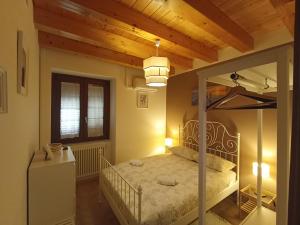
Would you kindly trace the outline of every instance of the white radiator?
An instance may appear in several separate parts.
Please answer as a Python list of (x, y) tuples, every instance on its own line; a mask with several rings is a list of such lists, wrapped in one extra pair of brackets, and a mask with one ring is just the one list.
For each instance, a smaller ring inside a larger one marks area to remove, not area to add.
[(110, 143), (106, 142), (98, 142), (100, 143), (88, 144), (80, 144), (72, 145), (72, 150), (76, 160), (76, 178), (79, 179), (83, 179), (89, 177), (94, 176), (99, 174), (100, 156), (101, 149), (102, 151), (103, 149), (105, 155), (109, 154), (110, 152)]

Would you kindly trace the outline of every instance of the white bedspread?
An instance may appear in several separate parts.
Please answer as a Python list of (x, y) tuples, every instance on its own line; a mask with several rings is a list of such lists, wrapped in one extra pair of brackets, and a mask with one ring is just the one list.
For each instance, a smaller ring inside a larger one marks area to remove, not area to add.
[[(170, 154), (166, 154), (164, 155), (155, 156), (142, 159), (144, 165), (140, 167), (131, 166), (128, 162), (121, 163), (114, 167), (129, 183), (135, 187), (141, 186), (143, 190), (142, 197), (142, 225), (169, 225), (198, 206), (198, 163)], [(208, 201), (218, 193), (235, 182), (236, 174), (232, 171), (220, 172), (207, 168), (207, 177), (206, 175), (207, 187), (206, 193)], [(157, 177), (162, 176), (167, 176), (169, 175), (176, 179), (178, 185), (174, 186), (167, 186), (158, 184)]]

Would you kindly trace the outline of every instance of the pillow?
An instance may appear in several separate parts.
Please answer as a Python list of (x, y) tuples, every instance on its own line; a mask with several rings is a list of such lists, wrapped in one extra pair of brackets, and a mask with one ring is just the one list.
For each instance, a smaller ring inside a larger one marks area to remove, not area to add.
[(181, 146), (175, 146), (168, 149), (172, 152), (172, 153), (176, 155), (192, 161), (194, 160), (193, 155), (194, 155), (198, 152), (194, 150), (187, 147)]
[[(206, 166), (211, 169), (213, 169), (217, 171), (222, 172), (230, 170), (237, 166), (232, 162), (215, 155), (208, 153), (206, 153)], [(198, 162), (199, 157), (198, 153), (197, 153), (193, 155), (193, 159)]]
[(130, 165), (139, 167), (143, 166), (144, 162), (143, 164), (143, 161), (139, 160), (130, 160), (129, 163)]
[(157, 178), (158, 180), (158, 184), (168, 186), (176, 186), (178, 184), (175, 178), (171, 176), (167, 175), (162, 175)]

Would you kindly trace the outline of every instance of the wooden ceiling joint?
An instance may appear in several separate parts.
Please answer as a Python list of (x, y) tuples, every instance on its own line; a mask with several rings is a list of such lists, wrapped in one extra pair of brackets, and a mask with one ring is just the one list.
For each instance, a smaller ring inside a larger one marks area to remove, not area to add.
[(196, 25), (206, 31), (210, 33), (218, 39), (242, 52), (245, 52), (254, 49), (254, 42), (253, 37), (235, 22), (229, 18), (230, 17), (217, 7), (209, 0), (204, 1), (194, 0), (177, 0), (175, 1), (168, 1), (165, 7), (168, 7), (184, 19)]
[[(65, 9), (72, 9), (76, 8), (77, 13), (81, 13), (86, 16), (88, 14), (100, 14), (105, 15), (116, 20), (126, 24), (131, 27), (132, 30), (136, 30), (144, 32), (147, 36), (149, 34), (156, 38), (151, 41), (153, 41), (157, 38), (161, 38), (161, 44), (164, 45), (164, 42), (170, 42), (181, 48), (184, 52), (188, 52), (189, 56), (193, 58), (198, 58), (208, 62), (212, 62), (217, 61), (218, 57), (218, 53), (216, 48), (209, 47), (204, 43), (197, 41), (182, 33), (177, 31), (172, 28), (158, 22), (154, 20), (140, 12), (114, 0), (106, 1), (104, 5), (103, 2), (99, 1), (89, 0), (54, 0), (65, 7)], [(180, 52), (182, 50), (176, 49)], [(48, 1), (46, 0), (39, 0), (42, 1)]]
[[(106, 48), (123, 53), (130, 55), (136, 56), (142, 58), (147, 58), (152, 56), (156, 54), (156, 49), (154, 45), (149, 45), (134, 41), (123, 36), (108, 32), (97, 27), (91, 25), (83, 20), (79, 21), (80, 20), (74, 21), (72, 17), (68, 16), (73, 13), (67, 12), (63, 12), (59, 14), (56, 14), (40, 8), (35, 8), (34, 13), (34, 18), (38, 29), (43, 31), (70, 38), (87, 43), (97, 45), (95, 46)], [(184, 69), (188, 69), (192, 68), (192, 59), (177, 55), (175, 53), (171, 53), (162, 49), (160, 51), (160, 55), (170, 58), (171, 65)]]
[[(138, 68), (143, 68), (143, 59), (138, 57), (129, 55), (108, 49), (96, 46), (67, 38), (48, 33), (39, 30), (38, 35), (39, 43), (40, 47), (54, 49), (59, 49), (64, 50), (70, 52), (77, 53), (89, 56), (100, 58), (107, 61), (127, 66)], [(175, 68), (171, 67), (170, 75), (175, 73)]]
[(276, 11), (277, 15), (280, 16), (280, 17), (282, 21), (285, 25), (291, 34), (294, 35), (295, 16), (295, 0), (270, 0), (271, 2), (271, 3)]

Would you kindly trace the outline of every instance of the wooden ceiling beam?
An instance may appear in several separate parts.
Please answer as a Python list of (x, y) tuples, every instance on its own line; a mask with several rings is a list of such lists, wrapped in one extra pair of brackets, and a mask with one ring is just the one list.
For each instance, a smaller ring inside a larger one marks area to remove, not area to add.
[[(124, 53), (129, 55), (133, 55), (142, 58), (147, 58), (152, 56), (156, 54), (156, 47), (153, 45), (150, 46), (124, 37), (122, 36), (111, 33), (90, 25), (90, 24), (83, 21), (75, 21), (68, 16), (73, 13), (67, 12), (67, 11), (59, 14), (55, 14), (46, 10), (35, 7), (34, 12), (34, 20), (37, 25), (38, 29), (49, 32), (69, 37), (69, 39), (72, 34), (73, 39), (79, 40), (87, 43), (96, 45), (100, 47), (108, 48), (112, 50)], [(168, 52), (162, 49), (161, 48), (159, 52), (161, 56), (168, 57), (172, 65), (181, 69), (191, 69), (193, 65), (193, 60), (191, 59)], [(89, 20), (86, 17), (85, 20)]]
[[(138, 30), (146, 33), (146, 35), (150, 34), (152, 37), (161, 39), (161, 44), (163, 45), (165, 41), (176, 45), (179, 52), (183, 52), (193, 58), (199, 58), (205, 61), (209, 62), (213, 62), (218, 60), (218, 53), (216, 48), (209, 47), (203, 43), (199, 41), (194, 40), (188, 36), (175, 30), (152, 19), (142, 13), (130, 8), (123, 4), (114, 0), (105, 1), (105, 5), (102, 1), (88, 0), (52, 0), (57, 2), (60, 6), (66, 8), (64, 9), (75, 11), (80, 14), (81, 13), (86, 16), (87, 12), (90, 14), (98, 13), (109, 17), (122, 22), (130, 26), (132, 31)], [(46, 0), (35, 0), (36, 2), (41, 1), (48, 1)]]
[(272, 4), (276, 5), (287, 4), (285, 3), (295, 2), (295, 0), (271, 0)]
[(227, 44), (242, 52), (245, 52), (254, 49), (254, 41), (252, 36), (245, 31), (245, 30), (232, 20), (222, 11), (211, 2), (208, 0), (174, 0), (172, 1), (167, 1), (166, 6), (184, 19), (196, 25), (206, 31), (210, 33), (217, 38)]
[(40, 47), (45, 48), (49, 48), (60, 49), (73, 52), (96, 57), (104, 59), (109, 61), (116, 62), (134, 67), (142, 67), (143, 63), (143, 59), (134, 56), (126, 55), (126, 54), (107, 49), (95, 46), (77, 41), (55, 35), (41, 31), (39, 31), (38, 35), (39, 43)]
[[(39, 30), (38, 35), (39, 43), (40, 47), (44, 48), (57, 49), (85, 55), (100, 58), (107, 61), (123, 65), (138, 68), (143, 68), (143, 59), (138, 57), (133, 56), (122, 53), (108, 49), (84, 43), (79, 41), (73, 40), (44, 32)], [(175, 73), (174, 67), (171, 67), (170, 75)]]
[[(291, 8), (295, 9), (295, 0), (270, 0), (271, 2), (271, 3), (275, 9), (278, 16), (280, 16), (280, 17), (282, 21), (285, 25), (292, 35), (294, 35), (295, 14), (295, 12), (288, 9)], [(292, 4), (292, 7), (288, 7), (289, 4)]]

